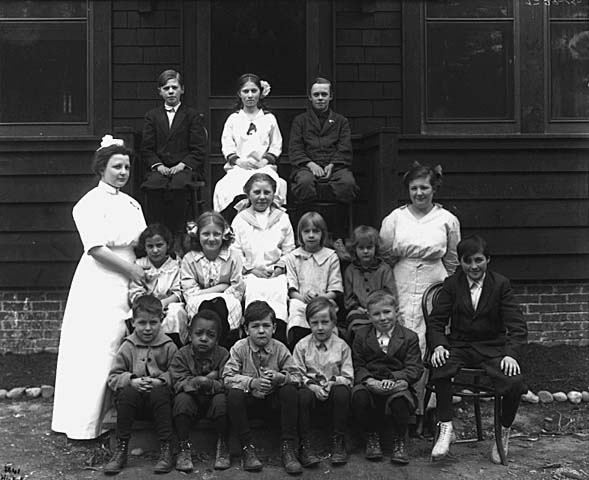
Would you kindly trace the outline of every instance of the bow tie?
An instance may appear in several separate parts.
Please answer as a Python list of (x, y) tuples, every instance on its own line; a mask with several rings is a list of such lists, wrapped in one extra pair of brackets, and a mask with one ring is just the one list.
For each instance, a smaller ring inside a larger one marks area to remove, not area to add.
[(176, 109), (175, 111), (175, 108), (170, 108), (165, 110), (167, 111), (165, 112), (171, 113), (175, 113)]

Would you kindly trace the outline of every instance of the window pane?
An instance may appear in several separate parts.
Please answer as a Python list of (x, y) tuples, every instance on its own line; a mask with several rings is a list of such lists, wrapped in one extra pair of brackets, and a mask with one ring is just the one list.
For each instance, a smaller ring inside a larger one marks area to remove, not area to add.
[(252, 72), (269, 81), (272, 87), (272, 95), (305, 94), (306, 79), (306, 2), (287, 0), (213, 0), (211, 4), (211, 95), (233, 95), (237, 78), (244, 73)]
[(513, 55), (513, 36), (511, 22), (505, 24), (489, 23), (480, 24), (464, 23), (429, 23), (427, 33), (427, 119), (513, 119), (513, 87), (514, 83), (512, 63)]
[(550, 9), (550, 14), (551, 18), (589, 18), (589, 0), (553, 0)]
[(511, 4), (511, 0), (439, 0), (433, 1), (429, 0), (426, 4), (427, 8), (426, 16), (430, 18), (503, 18), (512, 16)]
[(20, 22), (0, 22), (0, 123), (77, 122), (86, 121), (87, 115), (86, 80), (87, 76), (86, 43), (86, 22)]
[(33, 1), (13, 0), (2, 0), (0, 3), (0, 18), (85, 18), (87, 14), (86, 0), (57, 1), (51, 0), (37, 0)]
[(552, 118), (589, 118), (589, 22), (577, 23), (572, 24), (558, 23), (551, 25), (551, 114)]

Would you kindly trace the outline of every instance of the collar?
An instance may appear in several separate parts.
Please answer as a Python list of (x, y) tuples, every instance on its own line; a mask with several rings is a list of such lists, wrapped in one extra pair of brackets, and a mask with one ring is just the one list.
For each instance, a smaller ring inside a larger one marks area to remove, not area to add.
[[(473, 288), (472, 287), (475, 282), (466, 275), (467, 280), (469, 288), (469, 290)], [(483, 285), (486, 277), (486, 272), (485, 275), (478, 281), (475, 283), (479, 283), (478, 284), (481, 289)]]
[[(229, 250), (225, 248), (222, 248), (219, 253), (218, 257), (216, 258), (220, 258), (225, 262), (229, 259), (230, 255)], [(200, 261), (203, 259), (208, 260), (205, 255), (202, 251), (195, 251), (195, 261)]]
[(379, 257), (375, 257), (373, 263), (367, 266), (365, 266), (361, 265), (359, 261), (356, 259), (352, 262), (352, 265), (357, 269), (363, 272), (377, 270), (380, 265), (381, 265), (382, 261)]
[(164, 108), (167, 113), (169, 113), (173, 107), (175, 113), (177, 113), (181, 105), (181, 102), (179, 102), (176, 106), (172, 107), (169, 107), (164, 101)]
[(215, 349), (216, 345), (214, 345), (212, 349), (206, 354), (204, 355), (200, 355), (194, 350), (192, 345), (190, 345), (190, 350), (195, 362), (196, 362), (204, 360), (211, 360), (215, 351)]
[(250, 337), (249, 336), (247, 340), (249, 346), (252, 351), (258, 353), (256, 352), (262, 351), (267, 354), (271, 354), (273, 351), (273, 343), (271, 338), (270, 341), (265, 347), (260, 347), (256, 345), (251, 341)]
[(385, 332), (381, 332), (375, 329), (377, 339), (380, 339), (384, 337), (392, 338), (393, 333), (395, 329), (396, 325), (395, 324), (392, 328)]
[[(284, 209), (278, 206), (273, 203), (269, 207), (270, 209), (268, 221), (267, 228), (269, 228), (279, 221), (279, 220), (284, 214)], [(249, 207), (243, 210), (239, 213), (246, 222), (255, 228), (261, 228), (257, 220), (257, 214), (250, 205)]]
[(314, 346), (318, 349), (319, 349), (320, 345), (323, 343), (328, 351), (330, 350), (335, 340), (334, 339), (334, 333), (332, 332), (331, 336), (326, 340), (322, 342), (315, 339), (313, 335), (311, 341)]
[(98, 184), (98, 188), (102, 191), (112, 195), (116, 195), (119, 193), (119, 189), (116, 188), (108, 184), (102, 180), (100, 180)]
[(317, 252), (312, 253), (308, 252), (301, 247), (299, 247), (292, 252), (297, 257), (301, 258), (306, 259), (313, 257), (318, 264), (321, 265), (326, 262), (333, 252), (334, 252), (331, 248), (323, 247)]
[(259, 111), (252, 117), (248, 116), (242, 107), (237, 114), (245, 119), (250, 122), (254, 121), (260, 117), (265, 115), (263, 109), (259, 109)]
[(158, 335), (149, 343), (144, 342), (140, 339), (135, 331), (130, 335), (125, 338), (136, 346), (153, 347), (160, 346), (172, 341), (169, 336), (168, 336), (160, 329)]
[(331, 113), (331, 109), (329, 108), (324, 111), (318, 111), (312, 107), (310, 108), (317, 117), (318, 118), (325, 118), (325, 119), (329, 118)]

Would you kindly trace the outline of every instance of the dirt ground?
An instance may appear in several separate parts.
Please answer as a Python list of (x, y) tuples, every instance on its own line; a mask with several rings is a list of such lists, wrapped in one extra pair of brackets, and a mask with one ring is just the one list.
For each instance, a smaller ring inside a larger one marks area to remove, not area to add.
[[(410, 439), (411, 464), (406, 467), (397, 467), (385, 460), (375, 463), (363, 459), (363, 444), (357, 439), (348, 439), (348, 445), (352, 455), (349, 464), (340, 468), (332, 468), (326, 458), (317, 468), (305, 471), (299, 478), (318, 479), (386, 479), (390, 478), (435, 480), (454, 479), (502, 479), (574, 479), (589, 480), (589, 404), (572, 405), (568, 403), (544, 405), (522, 405), (514, 426), (507, 467), (492, 464), (488, 458), (491, 445), (491, 405), (487, 403), (482, 410), (487, 441), (452, 445), (452, 458), (434, 463), (429, 462), (431, 439)], [(82, 442), (69, 441), (65, 436), (50, 432), (52, 402), (44, 400), (0, 402), (0, 463), (21, 472), (22, 479), (67, 480), (81, 480), (105, 478), (102, 469), (109, 456), (107, 439)], [(199, 437), (207, 446), (199, 452), (195, 446), (195, 472), (189, 475), (174, 471), (164, 476), (151, 473), (157, 453), (153, 449), (157, 444), (152, 442), (142, 455), (130, 458), (128, 467), (116, 479), (136, 479), (165, 478), (171, 480), (189, 478), (230, 480), (285, 478), (278, 453), (276, 432), (265, 432), (259, 434), (266, 439), (258, 443), (260, 456), (265, 464), (264, 471), (254, 474), (242, 471), (236, 448), (233, 448), (232, 468), (223, 472), (212, 471), (213, 440), (203, 432)], [(472, 410), (464, 404), (458, 404), (455, 428), (464, 435), (472, 432)], [(320, 451), (326, 456), (327, 444), (325, 438), (316, 440)], [(19, 475), (4, 477), (18, 479)]]

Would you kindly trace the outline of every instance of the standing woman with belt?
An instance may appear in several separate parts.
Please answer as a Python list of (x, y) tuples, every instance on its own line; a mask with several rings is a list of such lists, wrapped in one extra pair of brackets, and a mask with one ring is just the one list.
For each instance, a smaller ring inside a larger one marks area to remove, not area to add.
[(129, 280), (145, 284), (145, 274), (142, 268), (134, 263), (135, 257), (134, 249), (140, 234), (146, 227), (141, 207), (134, 199), (120, 191), (129, 179), (131, 151), (125, 147), (124, 142), (107, 134), (102, 140), (101, 146), (95, 153), (93, 169), (100, 179), (97, 186), (84, 195), (73, 209), (73, 217), (85, 251), (79, 262), (71, 284), (62, 324), (57, 366), (52, 426), (53, 431), (64, 433), (71, 439), (93, 439), (102, 434), (102, 416), (110, 405), (106, 382), (113, 358), (125, 334), (125, 319), (131, 315), (127, 297)]
[[(425, 337), (426, 327), (421, 308), (422, 295), (430, 284), (443, 280), (453, 273), (459, 264), (457, 256), (456, 247), (460, 239), (460, 222), (454, 215), (440, 205), (433, 202), (433, 198), (442, 183), (442, 170), (440, 166), (432, 168), (415, 162), (403, 178), (403, 182), (409, 193), (410, 203), (395, 209), (383, 220), (380, 232), (380, 236), (383, 246), (383, 257), (392, 264), (398, 292), (399, 306), (403, 325), (417, 333), (423, 357), (426, 346)], [(417, 391), (418, 401), (417, 415), (424, 415), (424, 400), (425, 376), (421, 381), (414, 385)]]

